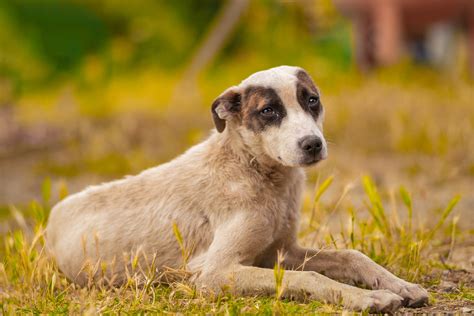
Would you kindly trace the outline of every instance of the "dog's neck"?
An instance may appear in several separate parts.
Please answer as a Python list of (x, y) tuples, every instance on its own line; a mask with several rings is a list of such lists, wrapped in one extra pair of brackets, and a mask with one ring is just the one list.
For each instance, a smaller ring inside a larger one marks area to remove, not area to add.
[(244, 142), (243, 138), (237, 130), (228, 128), (221, 133), (217, 133), (211, 136), (218, 144), (219, 151), (222, 151), (222, 156), (230, 155), (234, 159), (242, 166), (242, 170), (249, 170), (250, 172), (259, 174), (264, 178), (273, 182), (279, 182), (299, 170), (299, 168), (285, 166), (269, 157), (264, 152), (257, 152), (250, 146)]

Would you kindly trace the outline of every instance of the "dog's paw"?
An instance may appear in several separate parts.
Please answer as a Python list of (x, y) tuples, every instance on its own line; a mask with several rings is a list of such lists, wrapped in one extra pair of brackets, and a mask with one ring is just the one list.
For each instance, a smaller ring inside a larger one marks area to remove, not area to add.
[(396, 294), (395, 294), (388, 290), (374, 290), (365, 292), (363, 296), (356, 303), (355, 309), (362, 311), (367, 310), (371, 313), (391, 313), (396, 311), (402, 306), (403, 298)]
[(403, 298), (403, 306), (415, 308), (415, 307), (419, 307), (427, 305), (429, 297), (428, 292), (420, 285), (407, 282), (403, 282), (405, 283), (395, 292)]

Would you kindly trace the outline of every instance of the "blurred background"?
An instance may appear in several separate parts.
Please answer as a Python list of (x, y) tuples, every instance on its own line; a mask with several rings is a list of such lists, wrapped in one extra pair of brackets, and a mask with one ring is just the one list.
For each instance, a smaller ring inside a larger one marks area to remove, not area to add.
[[(6, 218), (11, 204), (22, 205), (41, 196), (41, 187), (45, 180), (51, 183), (54, 192), (76, 192), (89, 185), (135, 173), (168, 160), (205, 138), (213, 126), (210, 114), (210, 104), (223, 90), (259, 70), (283, 64), (303, 66), (320, 86), (326, 111), (325, 134), (330, 142), (329, 159), (310, 171), (305, 206), (311, 202), (315, 184), (334, 175), (334, 183), (324, 197), (326, 205), (337, 204), (342, 193), (352, 192), (346, 202), (357, 210), (362, 201), (361, 175), (370, 175), (382, 189), (386, 199), (403, 184), (413, 193), (418, 221), (425, 222), (457, 193), (463, 196), (455, 213), (472, 219), (474, 212), (474, 67), (474, 2), (470, 0), (293, 0), (204, 0), (194, 1), (138, 0), (126, 2), (115, 0), (42, 0), (9, 0), (0, 2), (0, 216)], [(472, 220), (463, 220), (458, 224), (473, 231)], [(53, 202), (60, 198), (54, 193)]]

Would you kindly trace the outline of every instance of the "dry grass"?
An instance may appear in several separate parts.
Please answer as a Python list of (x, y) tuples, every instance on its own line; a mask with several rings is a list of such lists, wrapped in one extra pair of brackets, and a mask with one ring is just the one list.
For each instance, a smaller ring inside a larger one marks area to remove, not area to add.
[[(284, 272), (276, 265), (275, 269), (275, 280), (279, 289), (274, 298), (241, 298), (225, 295), (212, 298), (203, 296), (182, 278), (168, 285), (157, 285), (152, 283), (150, 278), (144, 282), (138, 275), (139, 268), (134, 264), (138, 271), (131, 271), (128, 281), (124, 286), (116, 288), (106, 286), (94, 285), (84, 288), (80, 288), (69, 282), (58, 270), (54, 262), (46, 253), (44, 246), (44, 228), (49, 209), (51, 186), (47, 180), (43, 187), (43, 201), (39, 203), (34, 202), (26, 209), (19, 211), (15, 207), (11, 208), (16, 228), (4, 235), (1, 252), (4, 259), (0, 265), (1, 305), (3, 313), (7, 314), (20, 312), (36, 313), (63, 312), (99, 313), (106, 312), (161, 312), (212, 313), (233, 314), (241, 312), (255, 313), (324, 312), (336, 312), (339, 308), (316, 302), (310, 302), (303, 304), (278, 299), (282, 287), (281, 280)], [(453, 233), (450, 238), (454, 238), (455, 225), (446, 225), (446, 220), (460, 198), (455, 197), (449, 202), (433, 227), (416, 227), (412, 221), (413, 203), (409, 194), (403, 187), (396, 198), (402, 202), (404, 209), (398, 209), (392, 214), (387, 212), (381, 197), (372, 181), (369, 177), (363, 177), (363, 182), (366, 193), (365, 202), (371, 217), (362, 220), (349, 208), (351, 224), (346, 228), (342, 228), (337, 236), (330, 233), (320, 236), (321, 240), (327, 241), (326, 247), (344, 247), (358, 249), (365, 252), (376, 261), (388, 267), (399, 275), (409, 280), (424, 283), (429, 286), (440, 281), (436, 278), (425, 279), (439, 263), (433, 255), (437, 253), (436, 241), (443, 240), (442, 230), (448, 226)], [(315, 193), (314, 204), (302, 214), (311, 216), (312, 211), (324, 207), (319, 201), (329, 186), (332, 178), (327, 178)], [(307, 221), (301, 235), (303, 241), (311, 236), (318, 235), (319, 225), (314, 221)], [(461, 294), (453, 299), (460, 301), (473, 299), (473, 293), (471, 288), (459, 288)], [(402, 212), (408, 213), (407, 220), (402, 221), (398, 218)], [(131, 258), (132, 262), (136, 262), (136, 258)]]
[[(458, 266), (469, 267), (469, 258), (460, 261), (453, 260), (460, 254), (467, 258), (472, 247), (472, 180), (474, 176), (474, 119), (472, 83), (463, 80), (443, 78), (418, 69), (416, 81), (410, 80), (411, 70), (403, 67), (377, 73), (365, 81), (354, 73), (331, 81), (319, 78), (327, 111), (326, 132), (331, 143), (329, 161), (309, 173), (309, 185), (304, 199), (299, 240), (306, 246), (358, 249), (403, 278), (421, 283), (431, 291), (431, 307), (425, 311), (460, 311), (462, 307), (473, 308), (474, 295), (472, 273), (457, 271)], [(0, 304), (3, 314), (24, 313), (85, 313), (148, 312), (237, 314), (242, 313), (304, 313), (341, 311), (339, 307), (317, 302), (298, 303), (278, 299), (279, 293), (271, 298), (238, 298), (228, 294), (214, 298), (204, 297), (183, 280), (164, 285), (143, 284), (132, 272), (126, 285), (116, 288), (94, 285), (80, 289), (65, 278), (45, 252), (43, 236), (50, 205), (67, 194), (66, 181), (75, 192), (91, 180), (76, 180), (85, 174), (100, 174), (98, 181), (137, 171), (170, 158), (204, 136), (202, 131), (210, 127), (207, 102), (201, 106), (176, 113), (152, 115), (145, 114), (116, 113), (105, 118), (82, 116), (81, 125), (73, 123), (81, 111), (50, 115), (60, 134), (73, 135), (58, 148), (34, 155), (34, 183), (27, 186), (38, 187), (39, 177), (53, 174), (53, 181), (44, 181), (41, 195), (30, 205), (4, 207), (7, 219), (1, 225)], [(5, 173), (12, 182), (21, 180), (21, 172), (32, 173), (31, 169), (15, 169), (22, 161), (14, 159), (10, 165), (4, 159)], [(448, 279), (454, 282), (454, 288), (447, 290), (443, 285)], [(276, 265), (275, 276), (277, 284), (283, 273)], [(219, 86), (212, 91), (204, 91), (204, 95), (218, 95)], [(451, 276), (460, 272), (463, 276), (453, 280)], [(317, 74), (317, 70), (307, 67), (310, 72)], [(34, 190), (25, 196), (36, 196)]]

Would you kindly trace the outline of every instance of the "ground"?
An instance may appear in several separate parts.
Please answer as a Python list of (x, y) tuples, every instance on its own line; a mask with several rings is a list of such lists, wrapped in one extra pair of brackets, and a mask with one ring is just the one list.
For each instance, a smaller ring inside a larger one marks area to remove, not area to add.
[[(474, 312), (474, 223), (472, 219), (474, 212), (474, 120), (472, 83), (452, 80), (428, 74), (416, 82), (394, 81), (384, 72), (361, 82), (354, 83), (322, 84), (323, 102), (326, 107), (325, 133), (329, 141), (329, 159), (319, 166), (308, 170), (308, 184), (301, 213), (300, 242), (306, 246), (359, 249), (401, 277), (424, 285), (431, 293), (430, 305), (417, 309), (401, 309), (400, 313)], [(61, 197), (78, 191), (88, 185), (132, 174), (170, 159), (206, 136), (212, 124), (207, 104), (179, 113), (153, 113), (138, 110), (111, 114), (106, 117), (81, 117), (65, 91), (62, 110), (46, 111), (48, 119), (37, 120), (31, 108), (14, 107), (0, 109), (3, 128), (0, 134), (0, 163), (2, 181), (0, 188), (0, 232), (2, 240), (0, 251), (0, 307), (4, 314), (19, 312), (45, 313), (50, 312), (87, 313), (152, 311), (159, 312), (236, 314), (243, 313), (336, 312), (342, 309), (319, 302), (291, 302), (268, 298), (239, 298), (228, 295), (212, 299), (204, 297), (183, 280), (169, 285), (139, 287), (132, 275), (127, 285), (119, 288), (97, 287), (79, 288), (64, 278), (44, 249), (43, 231), (49, 210)], [(46, 115), (40, 107), (38, 115)]]

